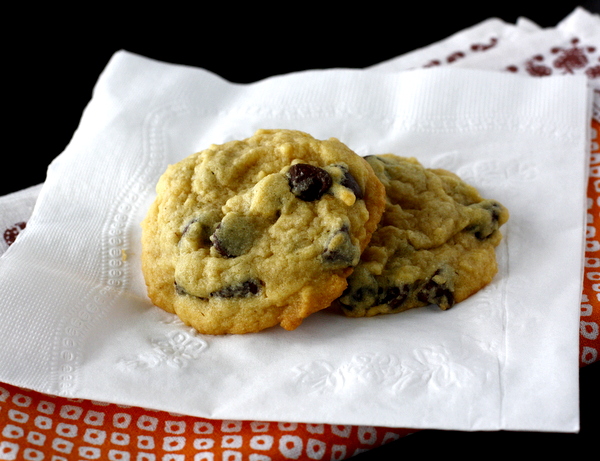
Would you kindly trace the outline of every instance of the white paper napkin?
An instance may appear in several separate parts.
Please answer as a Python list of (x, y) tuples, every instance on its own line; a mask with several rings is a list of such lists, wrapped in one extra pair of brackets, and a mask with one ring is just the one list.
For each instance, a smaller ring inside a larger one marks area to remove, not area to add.
[[(577, 431), (578, 422), (577, 310), (571, 307), (579, 302), (582, 253), (589, 94), (586, 78), (578, 76), (534, 80), (508, 74), (449, 68), (392, 73), (340, 70), (299, 72), (247, 85), (233, 85), (201, 69), (166, 64), (119, 51), (102, 74), (71, 143), (52, 164), (26, 231), (0, 259), (0, 381), (59, 395), (140, 406), (217, 419), (265, 420), (450, 429), (507, 429)], [(498, 249), (500, 272), (490, 287), (447, 312), (425, 307), (398, 315), (366, 319), (348, 319), (325, 311), (314, 315), (292, 333), (276, 328), (253, 335), (214, 337), (200, 335), (148, 302), (140, 269), (139, 224), (154, 195), (154, 184), (167, 165), (211, 144), (249, 136), (258, 128), (295, 128), (322, 138), (336, 136), (362, 155), (389, 152), (417, 157), (426, 165), (450, 168), (510, 209), (512, 218), (505, 229), (506, 240)]]

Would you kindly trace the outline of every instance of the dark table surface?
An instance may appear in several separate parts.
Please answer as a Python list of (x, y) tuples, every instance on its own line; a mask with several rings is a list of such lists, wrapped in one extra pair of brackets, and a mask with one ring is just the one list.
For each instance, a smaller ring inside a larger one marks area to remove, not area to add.
[[(356, 4), (312, 3), (238, 6), (200, 3), (196, 6), (162, 3), (129, 11), (122, 6), (100, 5), (81, 10), (76, 7), (9, 7), (5, 16), (4, 41), (5, 110), (9, 121), (5, 135), (14, 147), (5, 146), (3, 179), (0, 183), (0, 196), (43, 182), (49, 162), (62, 152), (72, 136), (98, 77), (113, 53), (123, 49), (159, 60), (205, 68), (233, 82), (248, 83), (270, 76), (302, 70), (340, 67), (363, 68), (430, 44), (491, 17), (514, 23), (521, 15), (544, 27), (553, 27), (580, 5), (598, 14), (600, 1), (550, 2), (529, 1), (511, 2), (399, 2), (396, 8), (393, 3), (373, 2)], [(561, 448), (571, 455), (595, 444), (600, 436), (598, 390), (600, 383), (600, 367), (597, 363), (581, 369), (581, 430), (579, 434), (512, 432), (476, 432), (422, 431), (354, 458), (358, 460), (388, 460), (417, 454), (421, 456), (457, 454), (469, 458), (491, 453), (503, 455), (560, 453)]]

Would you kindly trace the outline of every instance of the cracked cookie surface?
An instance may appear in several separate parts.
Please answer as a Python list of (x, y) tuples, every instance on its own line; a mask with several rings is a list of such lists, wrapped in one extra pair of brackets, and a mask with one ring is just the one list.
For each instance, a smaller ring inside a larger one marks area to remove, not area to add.
[(244, 140), (214, 145), (167, 168), (156, 186), (157, 196), (142, 224), (142, 267), (150, 299), (157, 306), (176, 314), (187, 324), (206, 334), (251, 333), (277, 325), (292, 331), (309, 315), (329, 306), (346, 289), (348, 276), (356, 265), (379, 221), (385, 205), (385, 190), (368, 163), (337, 139), (318, 140), (303, 132), (291, 130), (258, 130), (254, 135)]
[(380, 223), (354, 272), (348, 279), (349, 285), (337, 303), (348, 317), (360, 317), (394, 313), (417, 307), (434, 304), (445, 310), (469, 297), (491, 282), (498, 270), (495, 251), (502, 238), (499, 228), (508, 221), (509, 213), (499, 202), (482, 198), (477, 190), (446, 170), (424, 168), (416, 159), (387, 154), (365, 157), (386, 188), (386, 207)]

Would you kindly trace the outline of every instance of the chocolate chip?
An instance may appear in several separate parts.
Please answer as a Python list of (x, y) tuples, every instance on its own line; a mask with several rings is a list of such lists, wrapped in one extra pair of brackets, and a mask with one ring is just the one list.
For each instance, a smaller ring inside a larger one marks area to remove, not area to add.
[(503, 208), (501, 204), (492, 200), (486, 200), (470, 206), (474, 208), (482, 210), (483, 212), (481, 216), (479, 216), (477, 220), (469, 225), (465, 230), (474, 234), (477, 239), (484, 240), (490, 237), (500, 226), (500, 217), (502, 216)]
[(210, 297), (229, 298), (239, 298), (251, 296), (254, 296), (260, 293), (263, 282), (251, 279), (250, 279), (246, 281), (238, 284), (225, 287), (217, 291), (210, 293)]
[(349, 171), (345, 171), (345, 173), (341, 181), (341, 185), (351, 190), (354, 194), (357, 199), (363, 199), (363, 193), (358, 183), (354, 177)]
[(351, 311), (357, 308), (363, 308), (367, 309), (376, 306), (383, 305), (387, 305), (392, 309), (397, 309), (401, 307), (409, 297), (411, 293), (411, 285), (393, 286), (379, 286), (375, 277), (363, 274), (359, 275), (359, 280), (354, 281), (353, 274), (349, 279), (349, 285), (340, 299), (340, 302), (347, 311)]
[(328, 172), (321, 168), (307, 164), (295, 164), (289, 169), (288, 176), (288, 181), (291, 192), (301, 200), (309, 202), (317, 200), (332, 186), (332, 179)]
[(394, 286), (386, 289), (383, 294), (378, 304), (387, 304), (393, 309), (400, 307), (406, 300), (410, 293), (410, 288), (406, 284), (401, 287)]
[(348, 226), (343, 226), (342, 228), (335, 232), (329, 240), (322, 254), (322, 259), (325, 264), (331, 267), (338, 268), (353, 266), (357, 264), (360, 257), (360, 249), (355, 245), (352, 242)]
[(213, 232), (216, 224), (212, 222), (204, 217), (196, 217), (189, 221), (183, 229), (180, 242), (184, 240), (188, 240), (192, 242), (194, 247), (210, 245), (210, 236)]
[(369, 306), (374, 305), (372, 300), (376, 298), (376, 293), (373, 287), (366, 286), (361, 286), (354, 290), (349, 286), (340, 299), (342, 305), (349, 310), (353, 310), (355, 306), (365, 302)]
[(439, 269), (428, 281), (423, 284), (417, 294), (417, 299), (424, 303), (437, 305), (442, 309), (447, 309), (453, 306), (455, 302), (453, 292), (445, 283), (440, 283), (434, 279), (438, 275), (442, 273)]
[(210, 240), (215, 248), (219, 254), (227, 258), (235, 257), (234, 253), (230, 253), (225, 244), (221, 240), (223, 233), (221, 230), (222, 227), (220, 223), (215, 231), (211, 236)]
[(177, 294), (180, 295), (186, 295), (188, 294), (186, 290), (184, 289), (175, 281), (174, 284), (175, 289)]
[(378, 284), (376, 279), (370, 272), (359, 267), (352, 273), (348, 279), (348, 285), (339, 300), (340, 304), (348, 311), (353, 311), (354, 309), (367, 308), (375, 305), (378, 294)]
[(203, 298), (198, 296), (192, 295), (189, 293), (180, 285), (175, 280), (174, 285), (177, 294), (181, 296), (190, 296), (198, 299), (205, 300), (208, 298)]
[(218, 225), (214, 233), (210, 236), (210, 240), (219, 254), (227, 258), (232, 258), (240, 256), (248, 252), (251, 248), (258, 233), (258, 226), (255, 218), (235, 213), (231, 213), (226, 215)]

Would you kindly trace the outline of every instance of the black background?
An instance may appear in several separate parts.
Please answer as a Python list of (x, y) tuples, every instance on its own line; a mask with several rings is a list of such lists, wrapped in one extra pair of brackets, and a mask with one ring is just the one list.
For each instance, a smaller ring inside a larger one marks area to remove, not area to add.
[[(3, 39), (4, 86), (5, 138), (0, 195), (43, 182), (49, 162), (62, 152), (72, 136), (98, 77), (113, 53), (123, 49), (162, 61), (206, 68), (233, 82), (248, 83), (270, 76), (302, 70), (339, 67), (363, 68), (430, 44), (491, 17), (497, 17), (513, 24), (521, 15), (544, 27), (553, 27), (580, 5), (596, 12), (600, 11), (598, 1), (436, 2), (417, 0), (413, 2), (362, 2), (351, 5), (347, 2), (227, 4), (208, 2), (185, 3), (166, 2), (129, 8), (125, 3), (115, 5), (79, 3), (67, 8), (51, 3), (52, 7), (3, 7)], [(463, 458), (487, 457), (491, 454), (543, 456), (550, 453), (577, 455), (586, 447), (596, 447), (600, 436), (598, 392), (600, 388), (600, 364), (595, 364), (581, 369), (581, 430), (579, 434), (511, 432), (475, 432), (422, 431), (354, 458), (358, 460), (385, 460), (417, 455), (427, 457), (457, 455)]]
[[(502, 1), (482, 2), (414, 0), (395, 2), (370, 1), (351, 5), (346, 2), (261, 3), (238, 6), (208, 2), (185, 4), (162, 2), (151, 8), (147, 6), (128, 9), (127, 4), (60, 7), (54, 1), (51, 7), (37, 6), (6, 7), (3, 16), (3, 106), (8, 122), (5, 137), (4, 165), (11, 164), (0, 184), (0, 195), (45, 181), (46, 165), (64, 150), (77, 126), (83, 110), (90, 99), (94, 84), (114, 52), (123, 49), (162, 61), (201, 67), (212, 71), (233, 82), (248, 83), (270, 76), (301, 70), (338, 67), (359, 68), (369, 66), (441, 40), (493, 16), (514, 24), (519, 16), (526, 17), (543, 27), (553, 27), (583, 3), (575, 1)], [(599, 0), (585, 0), (590, 9), (598, 8)]]

